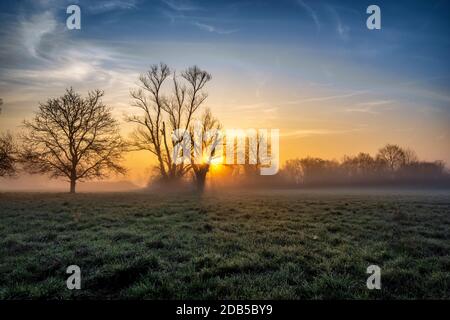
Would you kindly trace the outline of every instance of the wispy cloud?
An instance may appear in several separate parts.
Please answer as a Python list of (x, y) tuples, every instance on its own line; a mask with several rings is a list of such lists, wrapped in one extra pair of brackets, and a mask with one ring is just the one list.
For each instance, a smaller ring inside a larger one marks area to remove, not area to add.
[(136, 9), (138, 1), (136, 0), (111, 0), (107, 1), (100, 1), (90, 2), (87, 8), (91, 13), (96, 14), (109, 12), (117, 10), (121, 10)]
[[(22, 89), (26, 92), (47, 92), (71, 85), (78, 87), (101, 88), (107, 89), (114, 87), (116, 93), (118, 85), (128, 90), (128, 83), (132, 85), (136, 76), (125, 57), (111, 47), (103, 46), (97, 42), (84, 39), (72, 39), (73, 34), (66, 29), (63, 22), (57, 19), (54, 11), (43, 8), (30, 15), (23, 15), (16, 21), (7, 26), (0, 32), (4, 41), (0, 41), (0, 58), (11, 63), (3, 63), (0, 67), (0, 87), (3, 95), (8, 94), (10, 88), (18, 90)], [(36, 102), (37, 95), (27, 98)]]
[(18, 35), (23, 45), (33, 57), (38, 57), (39, 47), (43, 38), (48, 34), (52, 33), (57, 28), (57, 22), (53, 14), (49, 11), (45, 11), (45, 12), (31, 16), (29, 19), (22, 18), (20, 21)]
[(195, 11), (200, 10), (202, 9), (198, 6), (194, 4), (189, 1), (183, 0), (162, 0), (162, 2), (166, 4), (170, 9), (181, 12), (190, 11)]
[[(395, 101), (391, 100), (375, 100), (373, 101), (361, 102), (352, 107), (347, 108), (346, 107), (345, 112), (356, 113), (362, 113), (375, 115), (376, 114), (380, 114), (380, 110), (386, 110), (390, 107), (386, 108), (386, 107), (391, 105)], [(378, 108), (375, 111), (374, 108)]]
[(219, 34), (230, 34), (234, 33), (238, 31), (238, 29), (224, 29), (220, 28), (207, 24), (198, 22), (194, 22), (194, 25), (203, 30), (206, 31)]
[(344, 134), (359, 131), (363, 129), (359, 126), (358, 128), (344, 129), (309, 129), (295, 130), (282, 133), (281, 136), (286, 137), (307, 138), (305, 137), (318, 136), (329, 135)]
[(370, 106), (368, 107), (377, 106), (392, 104), (395, 101), (391, 100), (374, 100), (376, 101), (371, 101), (359, 103), (358, 105), (361, 106)]
[(314, 10), (302, 0), (297, 0), (297, 3), (304, 9), (314, 22), (316, 26), (318, 32), (320, 32), (321, 28), (321, 24), (317, 14), (315, 10)]
[(342, 40), (348, 40), (349, 38), (349, 34), (350, 28), (347, 26), (343, 25), (339, 22), (338, 21), (337, 30), (337, 31)]
[(340, 16), (338, 12), (334, 7), (328, 6), (327, 8), (330, 13), (335, 21), (336, 25), (336, 31), (339, 37), (343, 40), (349, 40), (350, 38), (350, 27), (347, 25), (343, 24), (343, 23)]
[(342, 94), (323, 96), (313, 97), (307, 98), (288, 101), (283, 103), (284, 104), (295, 104), (307, 102), (318, 102), (327, 101), (331, 100), (342, 99), (358, 96), (368, 93), (368, 91), (366, 90), (361, 90), (359, 91), (355, 91)]
[(351, 107), (353, 108), (349, 108), (345, 109), (345, 112), (354, 113), (358, 113), (375, 114), (379, 114), (379, 112), (374, 111), (369, 107)]

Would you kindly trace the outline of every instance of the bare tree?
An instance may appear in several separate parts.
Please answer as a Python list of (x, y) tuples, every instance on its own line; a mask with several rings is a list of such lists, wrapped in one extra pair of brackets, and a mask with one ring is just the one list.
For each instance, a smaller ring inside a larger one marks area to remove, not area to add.
[[(246, 150), (244, 150), (244, 154), (245, 162), (241, 167), (244, 176), (248, 179), (253, 179), (260, 176), (260, 172), (263, 160), (261, 157), (260, 150), (265, 142), (265, 136), (261, 135), (259, 131), (251, 132), (247, 131), (248, 135), (245, 136), (245, 140)], [(234, 136), (231, 141), (226, 142), (234, 144)], [(237, 151), (236, 149), (233, 156), (237, 156)]]
[(104, 105), (101, 100), (104, 95), (103, 91), (97, 90), (89, 92), (87, 97), (83, 98), (70, 87), (62, 97), (50, 99), (45, 103), (40, 105), (32, 121), (24, 121), (24, 126), (27, 132), (22, 137), (24, 147), (21, 157), (26, 169), (31, 173), (49, 174), (53, 178), (65, 177), (70, 183), (70, 192), (75, 194), (77, 182), (96, 178), (105, 178), (110, 172), (125, 174), (125, 169), (119, 164), (122, 159), (122, 154), (125, 149), (125, 145), (119, 133), (118, 123), (112, 116), (111, 109)]
[[(138, 125), (132, 136), (131, 144), (135, 150), (148, 150), (156, 157), (161, 178), (165, 181), (175, 181), (185, 175), (190, 170), (190, 165), (183, 163), (178, 163), (175, 158), (174, 152), (189, 132), (191, 122), (195, 113), (207, 98), (207, 94), (203, 92), (204, 86), (211, 79), (211, 75), (195, 66), (191, 67), (184, 71), (179, 76), (163, 63), (151, 66), (150, 70), (140, 76), (139, 81), (139, 88), (130, 92), (134, 101), (133, 105), (143, 111), (143, 115), (136, 115), (126, 118), (130, 122)], [(164, 93), (163, 87), (172, 75), (172, 88)]]
[(419, 162), (419, 159), (415, 151), (409, 148), (405, 149), (404, 150), (404, 158), (405, 156), (404, 163), (406, 165), (411, 165), (416, 163)]
[[(15, 176), (16, 170), (16, 160), (17, 148), (14, 142), (12, 135), (8, 133), (2, 134), (1, 132), (0, 137), (0, 177), (10, 176), (8, 177)], [(0, 106), (3, 105), (3, 101), (4, 100), (0, 99)], [(1, 107), (0, 112), (1, 114)]]
[(200, 136), (199, 137), (195, 137), (196, 132), (192, 126), (190, 131), (191, 141), (193, 142), (197, 139), (201, 141), (198, 143), (191, 143), (191, 164), (197, 188), (197, 191), (202, 192), (204, 191), (207, 173), (208, 173), (212, 162), (214, 158), (220, 156), (218, 153), (219, 145), (222, 141), (221, 133), (220, 132), (221, 126), (218, 120), (214, 118), (210, 110), (206, 109), (201, 118), (201, 132), (198, 132)]
[(382, 148), (378, 151), (377, 158), (378, 159), (386, 163), (390, 171), (393, 172), (397, 170), (402, 167), (405, 163), (406, 158), (405, 156), (405, 152), (402, 148), (397, 145), (392, 144), (388, 144)]
[(294, 182), (295, 185), (299, 185), (303, 182), (304, 174), (302, 164), (300, 159), (292, 159), (286, 161), (285, 166), (283, 169), (283, 171), (288, 179)]
[(15, 176), (16, 172), (16, 163), (17, 159), (16, 158), (17, 148), (14, 142), (12, 135), (8, 133), (0, 135), (0, 177), (7, 177), (5, 176), (11, 177)]

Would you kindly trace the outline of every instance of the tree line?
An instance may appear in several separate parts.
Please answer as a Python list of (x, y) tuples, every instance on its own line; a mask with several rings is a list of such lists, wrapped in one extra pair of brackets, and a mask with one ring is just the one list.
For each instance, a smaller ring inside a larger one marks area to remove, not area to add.
[(344, 185), (404, 185), (408, 186), (421, 185), (430, 185), (434, 186), (443, 185), (449, 185), (450, 179), (448, 172), (446, 172), (444, 162), (440, 161), (435, 161), (431, 162), (419, 160), (415, 152), (410, 149), (406, 149), (394, 144), (388, 144), (383, 147), (373, 156), (367, 153), (360, 153), (355, 156), (344, 156), (343, 161), (327, 160), (309, 157), (301, 159), (295, 159), (287, 161), (280, 173), (280, 177), (285, 184), (299, 186)]
[(316, 157), (308, 157), (292, 159), (286, 161), (276, 176), (260, 176), (254, 166), (244, 165), (233, 165), (227, 166), (227, 176), (231, 177), (222, 185), (237, 185), (251, 187), (285, 187), (292, 188), (315, 187), (352, 186), (417, 186), (450, 187), (450, 174), (446, 169), (443, 161), (421, 161), (413, 150), (393, 144), (387, 144), (379, 149), (377, 153), (373, 156), (367, 153), (360, 153), (354, 156), (344, 156), (341, 161), (324, 159)]
[[(96, 178), (104, 178), (112, 174), (125, 174), (127, 169), (121, 165), (124, 152), (146, 150), (152, 154), (157, 164), (155, 168), (157, 180), (163, 185), (172, 186), (191, 178), (198, 191), (203, 191), (212, 160), (216, 153), (218, 137), (207, 133), (221, 128), (221, 124), (207, 108), (199, 112), (207, 98), (205, 86), (212, 79), (210, 74), (195, 65), (179, 73), (160, 63), (151, 66), (148, 71), (140, 75), (137, 88), (130, 91), (132, 106), (140, 113), (126, 117), (126, 121), (135, 125), (135, 129), (129, 139), (125, 139), (120, 135), (119, 122), (112, 116), (112, 109), (103, 103), (104, 91), (92, 90), (84, 97), (69, 87), (61, 97), (51, 98), (40, 104), (33, 118), (24, 121), (22, 125), (23, 131), (16, 139), (9, 133), (0, 133), (0, 177), (14, 177), (21, 171), (33, 174), (44, 174), (52, 178), (65, 179), (69, 184), (71, 193), (76, 193), (76, 183)], [(395, 183), (440, 183), (449, 179), (443, 162), (420, 162), (414, 151), (389, 144), (379, 150), (375, 157), (363, 152), (355, 156), (346, 156), (341, 162), (309, 157), (301, 159), (288, 160), (277, 175), (272, 177), (259, 177), (261, 163), (257, 160), (255, 165), (224, 165), (224, 170), (234, 180), (246, 184), (297, 187), (301, 186), (374, 184)], [(200, 144), (192, 144), (186, 155), (180, 146), (187, 137), (192, 141), (199, 138), (194, 128), (196, 121), (201, 123)], [(192, 161), (177, 161), (181, 150), (184, 158)], [(247, 149), (246, 160), (250, 158), (251, 151)], [(0, 98), (0, 107), (4, 103)], [(204, 161), (193, 161), (200, 158)]]

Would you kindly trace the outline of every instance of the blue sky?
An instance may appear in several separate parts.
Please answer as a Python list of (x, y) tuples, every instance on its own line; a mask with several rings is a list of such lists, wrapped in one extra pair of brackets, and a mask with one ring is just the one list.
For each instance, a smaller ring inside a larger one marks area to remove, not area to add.
[[(129, 90), (135, 86), (138, 75), (146, 70), (150, 64), (163, 61), (178, 70), (196, 64), (212, 73), (213, 80), (209, 86), (208, 105), (226, 126), (280, 127), (286, 140), (286, 157), (313, 155), (334, 158), (359, 151), (374, 152), (382, 143), (393, 142), (414, 147), (422, 158), (450, 160), (449, 140), (450, 136), (450, 61), (450, 1), (442, 0), (422, 1), (406, 0), (388, 1), (334, 1), (288, 0), (274, 1), (118, 0), (106, 1), (24, 0), (0, 2), (0, 96), (4, 101), (0, 126), (12, 130), (37, 107), (38, 102), (61, 94), (68, 85), (82, 92), (95, 88), (105, 89), (105, 99), (120, 117), (131, 112)], [(79, 4), (82, 12), (82, 29), (71, 31), (65, 27), (66, 9), (69, 4)], [(371, 31), (366, 28), (366, 9), (371, 3), (381, 7), (382, 29)]]
[[(21, 23), (28, 22), (41, 18), (56, 23), (55, 29), (63, 25), (66, 17), (65, 10), (68, 4), (77, 3), (82, 9), (82, 31), (59, 30), (60, 36), (74, 41), (78, 40), (101, 43), (106, 46), (116, 46), (123, 52), (125, 48), (119, 42), (130, 43), (134, 46), (141, 46), (143, 42), (175, 42), (207, 44), (211, 46), (219, 44), (239, 45), (262, 44), (269, 47), (277, 47), (282, 52), (284, 47), (314, 52), (363, 65), (369, 64), (374, 68), (393, 74), (402, 74), (406, 78), (413, 77), (417, 80), (423, 79), (448, 78), (449, 66), (448, 56), (450, 45), (448, 34), (450, 21), (450, 3), (444, 0), (428, 1), (376, 1), (382, 9), (382, 31), (369, 32), (365, 25), (365, 8), (374, 1), (325, 1), (291, 0), (274, 1), (264, 0), (252, 1), (138, 0), (88, 1), (41, 0), (30, 1), (1, 2), (0, 6), (2, 29), (2, 42), (9, 40)], [(2, 65), (11, 63), (22, 65), (27, 62), (13, 50), (6, 52), (9, 48), (2, 48)], [(44, 32), (40, 35), (49, 38), (51, 32), (45, 33), (45, 22), (38, 22), (34, 30)], [(448, 79), (435, 83), (437, 89), (447, 91)], [(47, 48), (42, 45), (42, 52)]]

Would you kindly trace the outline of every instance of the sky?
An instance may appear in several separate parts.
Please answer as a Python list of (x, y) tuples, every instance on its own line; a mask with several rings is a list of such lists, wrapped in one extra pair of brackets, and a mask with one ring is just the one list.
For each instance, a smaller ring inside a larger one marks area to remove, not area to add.
[[(18, 133), (22, 120), (30, 118), (40, 102), (59, 96), (70, 86), (81, 93), (97, 88), (105, 91), (104, 102), (111, 106), (126, 137), (133, 128), (123, 121), (124, 116), (139, 112), (131, 104), (130, 89), (135, 88), (139, 74), (146, 71), (150, 65), (162, 61), (178, 71), (192, 65), (197, 65), (213, 74), (207, 89), (209, 96), (206, 104), (226, 128), (278, 128), (281, 136), (281, 160), (309, 156), (340, 160), (345, 154), (352, 155), (361, 151), (373, 154), (385, 143), (396, 143), (416, 150), (420, 158), (426, 160), (443, 160), (450, 165), (450, 61), (450, 1), (443, 0), (427, 1), (303, 0), (259, 1), (131, 0), (94, 1), (80, 0), (0, 1), (0, 96), (4, 103), (0, 117), (0, 130)], [(124, 178), (139, 184), (147, 180), (152, 160), (151, 154), (134, 152), (126, 156), (129, 174)], [(66, 26), (66, 7), (76, 3), (81, 9), (81, 30), (68, 30)], [(381, 30), (369, 30), (366, 26), (367, 6), (377, 4), (381, 10)]]

